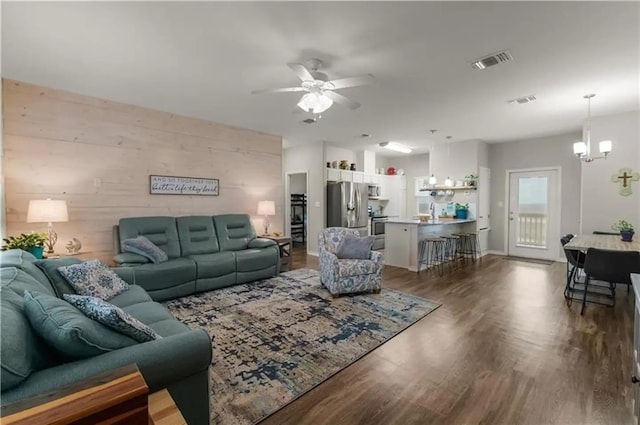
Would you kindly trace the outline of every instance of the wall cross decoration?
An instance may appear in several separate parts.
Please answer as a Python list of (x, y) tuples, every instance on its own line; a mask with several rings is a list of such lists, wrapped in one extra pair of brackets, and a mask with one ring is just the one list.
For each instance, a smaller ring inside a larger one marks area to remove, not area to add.
[(611, 181), (620, 184), (619, 194), (623, 196), (628, 196), (632, 194), (631, 182), (640, 180), (640, 173), (634, 173), (631, 168), (621, 168), (618, 173), (611, 176)]

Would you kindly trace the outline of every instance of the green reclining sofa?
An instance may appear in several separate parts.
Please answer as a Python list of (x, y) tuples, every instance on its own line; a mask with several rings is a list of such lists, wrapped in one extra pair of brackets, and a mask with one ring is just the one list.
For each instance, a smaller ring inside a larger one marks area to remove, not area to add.
[[(143, 287), (155, 301), (166, 300), (276, 276), (279, 272), (279, 249), (276, 243), (269, 239), (257, 238), (249, 216), (245, 214), (227, 214), (212, 216), (201, 216), (167, 217), (163, 216), (124, 218), (119, 220), (119, 225), (114, 227), (114, 248), (118, 254), (113, 258), (119, 269), (131, 269), (123, 278), (129, 283)], [(167, 254), (169, 261), (153, 265), (147, 258), (136, 254), (121, 252), (121, 241), (139, 236), (145, 236)]]
[[(209, 401), (209, 368), (212, 358), (211, 339), (204, 330), (192, 330), (177, 320), (161, 305), (153, 301), (142, 287), (131, 284), (128, 290), (110, 299), (109, 302), (119, 307), (155, 330), (163, 338), (152, 341), (136, 344), (95, 356), (78, 360), (64, 360), (34, 330), (24, 312), (23, 297), (25, 290), (61, 297), (63, 293), (72, 293), (70, 285), (63, 286), (54, 278), (50, 278), (35, 264), (36, 258), (26, 251), (11, 250), (0, 253), (0, 261), (1, 389), (0, 401), (3, 406), (67, 385), (104, 372), (134, 363), (138, 366), (151, 392), (167, 388), (189, 425), (208, 425), (210, 420)], [(122, 268), (116, 272), (129, 282), (132, 278), (130, 269)]]

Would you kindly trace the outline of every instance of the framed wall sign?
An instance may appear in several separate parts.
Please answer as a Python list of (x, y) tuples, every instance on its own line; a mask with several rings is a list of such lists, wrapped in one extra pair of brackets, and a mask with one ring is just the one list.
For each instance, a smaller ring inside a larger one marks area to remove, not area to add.
[(214, 179), (189, 177), (150, 175), (150, 193), (164, 195), (187, 195), (210, 196), (219, 196), (219, 179)]

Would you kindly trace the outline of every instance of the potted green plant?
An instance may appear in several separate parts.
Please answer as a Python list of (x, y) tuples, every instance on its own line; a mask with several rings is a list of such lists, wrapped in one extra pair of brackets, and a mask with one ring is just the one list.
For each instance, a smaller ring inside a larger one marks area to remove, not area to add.
[(478, 175), (474, 173), (470, 173), (470, 174), (465, 176), (465, 185), (471, 187), (475, 187), (477, 179), (478, 179)]
[(17, 236), (11, 236), (2, 240), (6, 243), (2, 246), (2, 252), (11, 249), (20, 249), (29, 252), (39, 259), (43, 258), (44, 244), (47, 239), (47, 233), (40, 233), (32, 232), (30, 233), (23, 233)]
[(464, 204), (456, 203), (455, 208), (455, 214), (457, 219), (467, 219), (468, 215), (469, 205), (468, 203)]
[(631, 242), (633, 238), (634, 234), (634, 228), (632, 224), (624, 220), (620, 220), (612, 225), (612, 229), (619, 231), (621, 236), (621, 240), (627, 242)]

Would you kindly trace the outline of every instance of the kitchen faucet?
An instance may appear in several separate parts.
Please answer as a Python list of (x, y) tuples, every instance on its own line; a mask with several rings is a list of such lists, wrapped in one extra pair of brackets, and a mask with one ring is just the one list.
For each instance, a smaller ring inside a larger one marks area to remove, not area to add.
[(430, 207), (429, 206), (430, 210), (431, 220), (434, 221), (436, 220), (435, 213), (435, 203), (433, 202), (431, 202)]

